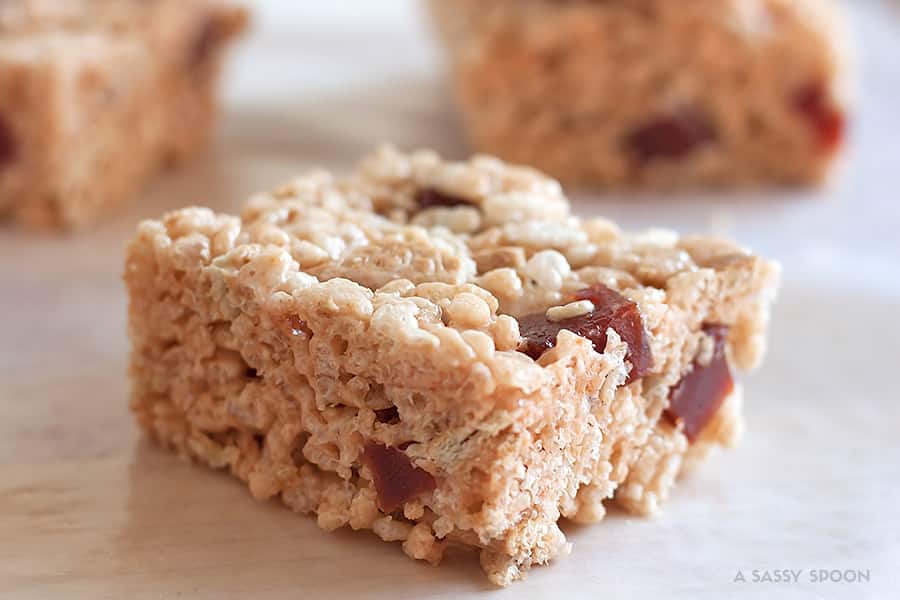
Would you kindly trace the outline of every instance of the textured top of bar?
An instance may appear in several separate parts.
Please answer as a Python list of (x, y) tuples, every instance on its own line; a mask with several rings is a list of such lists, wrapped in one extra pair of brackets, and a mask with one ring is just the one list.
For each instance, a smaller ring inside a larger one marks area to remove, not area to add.
[[(637, 234), (627, 234), (605, 219), (576, 219), (558, 183), (528, 168), (512, 167), (485, 156), (461, 163), (445, 162), (429, 150), (405, 154), (386, 146), (368, 158), (349, 177), (337, 178), (323, 172), (312, 172), (275, 191), (253, 197), (239, 217), (217, 215), (207, 209), (186, 209), (140, 225), (139, 238), (184, 255), (186, 261), (202, 261), (229, 277), (238, 277), (266, 303), (267, 298), (319, 298), (315, 302), (365, 315), (375, 330), (381, 324), (392, 330), (394, 340), (435, 345), (464, 334), (469, 344), (489, 346), (492, 351), (514, 351), (520, 343), (519, 318), (571, 303), (579, 292), (596, 285), (606, 286), (639, 305), (653, 356), (665, 356), (671, 335), (661, 330), (673, 322), (668, 311), (685, 313), (678, 321), (695, 330), (705, 321), (731, 324), (744, 320), (755, 326), (736, 330), (734, 361), (739, 368), (755, 367), (763, 349), (762, 328), (778, 275), (778, 267), (729, 242), (709, 237), (681, 237), (670, 231), (653, 230)], [(653, 372), (665, 369), (658, 363)]]

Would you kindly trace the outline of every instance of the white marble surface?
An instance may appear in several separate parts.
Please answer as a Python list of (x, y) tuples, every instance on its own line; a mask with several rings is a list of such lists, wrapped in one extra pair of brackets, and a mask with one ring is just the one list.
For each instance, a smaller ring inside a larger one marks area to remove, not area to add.
[[(248, 195), (314, 164), (343, 170), (377, 141), (390, 140), (404, 147), (431, 146), (458, 157), (466, 151), (433, 48), (409, 0), (328, 2), (258, 1), (257, 29), (238, 54), (228, 82), (226, 119), (214, 148), (194, 169), (163, 178), (139, 202), (87, 233), (63, 239), (0, 231), (0, 432), (0, 596), (12, 598), (89, 597), (362, 597), (385, 598), (473, 596), (489, 592), (473, 560), (456, 556), (445, 569), (433, 569), (408, 561), (398, 550), (362, 535), (322, 533), (312, 521), (269, 506), (257, 506), (230, 480), (187, 467), (140, 444), (126, 411), (124, 292), (120, 279), (122, 247), (138, 219), (192, 202), (232, 210)], [(845, 166), (833, 185), (819, 192), (671, 198), (578, 197), (578, 212), (606, 214), (633, 228), (664, 226), (687, 232), (723, 231), (785, 264), (785, 284), (774, 318), (771, 351), (765, 368), (747, 379), (748, 433), (739, 449), (720, 455), (680, 487), (661, 516), (648, 522), (616, 513), (598, 527), (570, 529), (574, 555), (491, 597), (654, 598), (900, 598), (900, 398), (895, 378), (900, 362), (900, 7), (890, 0), (847, 1), (858, 43), (858, 117)], [(860, 569), (870, 574), (865, 583), (812, 583), (810, 569)], [(753, 583), (753, 570), (803, 570), (797, 583)], [(747, 583), (733, 582), (740, 569)]]

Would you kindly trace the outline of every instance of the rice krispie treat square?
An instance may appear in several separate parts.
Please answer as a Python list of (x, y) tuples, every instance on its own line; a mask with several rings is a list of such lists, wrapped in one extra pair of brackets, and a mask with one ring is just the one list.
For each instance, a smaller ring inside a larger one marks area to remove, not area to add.
[(470, 135), (479, 150), (539, 168), (566, 181), (589, 185), (667, 187), (761, 183), (790, 184), (819, 182), (825, 176), (844, 141), (846, 115), (840, 88), (842, 38), (829, 0), (546, 0), (429, 0), (435, 21), (448, 47), (459, 101)]
[(769, 310), (778, 277), (778, 267), (727, 241), (657, 230), (628, 235), (607, 220), (574, 218), (559, 184), (537, 172), (481, 156), (464, 163), (447, 163), (429, 151), (406, 155), (385, 147), (343, 179), (318, 171), (251, 200), (238, 218), (192, 207), (141, 224), (128, 252), (125, 276), (130, 296), (132, 407), (142, 428), (160, 444), (242, 479), (256, 498), (279, 497), (296, 512), (316, 514), (321, 528), (371, 529), (385, 541), (400, 541), (409, 556), (436, 564), (449, 544), (476, 548), (492, 582), (503, 586), (570, 549), (558, 520), (601, 521), (605, 502), (616, 502), (636, 514), (650, 514), (666, 499), (680, 471), (699, 462), (713, 446), (734, 444), (741, 431), (741, 392), (734, 373), (757, 366), (763, 351)]
[(154, 172), (187, 161), (203, 146), (215, 118), (215, 90), (224, 49), (246, 23), (246, 12), (221, 0), (18, 0), (0, 3), (0, 215), (30, 225), (69, 228), (89, 223), (135, 192)]

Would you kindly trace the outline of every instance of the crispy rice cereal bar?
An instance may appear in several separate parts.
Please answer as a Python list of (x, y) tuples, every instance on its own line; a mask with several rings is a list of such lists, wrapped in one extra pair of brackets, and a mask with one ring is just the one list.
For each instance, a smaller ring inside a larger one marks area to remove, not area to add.
[(604, 219), (575, 219), (558, 183), (532, 170), (480, 156), (466, 163), (447, 163), (429, 151), (405, 155), (386, 147), (364, 161), (354, 174), (341, 180), (319, 171), (250, 201), (239, 218), (193, 207), (141, 224), (128, 252), (125, 276), (130, 294), (132, 407), (140, 424), (159, 444), (240, 477), (258, 499), (278, 496), (296, 512), (316, 514), (321, 528), (371, 529), (385, 541), (400, 541), (409, 556), (436, 564), (449, 544), (478, 548), (489, 579), (502, 586), (569, 549), (558, 519), (595, 523), (604, 517), (604, 502), (613, 501), (638, 514), (651, 514), (668, 494), (684, 465), (697, 463), (712, 446), (733, 444), (740, 431), (740, 390), (731, 373), (756, 366), (763, 351), (768, 313), (778, 275), (778, 267), (726, 241), (654, 230), (631, 236)]
[(659, 187), (756, 183), (811, 183), (823, 179), (844, 140), (845, 116), (838, 83), (843, 51), (830, 0), (430, 0), (435, 20), (449, 50), (459, 101), (471, 136), (479, 150), (535, 166), (569, 182), (592, 185)]
[(135, 192), (148, 177), (163, 168), (189, 159), (204, 144), (214, 120), (216, 82), (224, 48), (244, 26), (246, 14), (223, 0), (13, 0), (0, 2), (0, 216), (33, 225), (67, 228), (85, 224)]

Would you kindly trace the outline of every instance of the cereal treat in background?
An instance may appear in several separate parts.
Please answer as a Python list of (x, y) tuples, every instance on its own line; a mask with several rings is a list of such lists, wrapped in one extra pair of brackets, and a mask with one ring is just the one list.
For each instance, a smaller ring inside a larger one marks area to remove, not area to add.
[(216, 110), (216, 85), (224, 50), (245, 25), (246, 13), (223, 0), (13, 0), (0, 3), (0, 217), (35, 226), (70, 229), (91, 222), (136, 192), (155, 172), (190, 159), (204, 144), (214, 123)]
[(592, 186), (637, 187), (727, 186), (749, 184), (809, 184), (823, 180), (844, 142), (846, 115), (840, 88), (842, 38), (829, 0), (429, 0), (437, 27), (449, 49), (458, 100), (471, 137), (479, 150), (534, 166), (568, 182)]
[(447, 163), (430, 151), (403, 154), (385, 147), (343, 179), (318, 171), (250, 201), (238, 217), (190, 207), (141, 224), (128, 250), (125, 276), (130, 296), (132, 408), (141, 427), (161, 445), (241, 478), (258, 499), (278, 497), (296, 512), (315, 514), (322, 529), (369, 529), (386, 541), (401, 541), (408, 556), (437, 564), (448, 545), (476, 548), (492, 582), (503, 586), (570, 549), (558, 522), (563, 516), (583, 524), (602, 520), (608, 501), (640, 515), (653, 513), (669, 494), (679, 473), (700, 463), (711, 448), (735, 444), (741, 430), (741, 390), (735, 375), (760, 363), (779, 267), (727, 241), (657, 230), (629, 235), (607, 220), (574, 218), (559, 183), (535, 171), (481, 156), (464, 163)]

